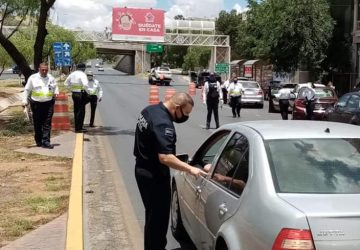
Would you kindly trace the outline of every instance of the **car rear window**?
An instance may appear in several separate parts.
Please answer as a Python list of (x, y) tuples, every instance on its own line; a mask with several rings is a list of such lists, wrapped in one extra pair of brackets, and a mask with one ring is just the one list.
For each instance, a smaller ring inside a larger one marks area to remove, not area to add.
[(345, 139), (337, 138), (335, 139), (301, 139), (271, 140), (265, 142), (266, 146), (273, 178), (277, 192), (282, 193), (315, 193), (338, 194), (343, 193), (355, 194), (360, 194), (360, 139)]
[[(319, 88), (314, 88), (315, 93), (315, 97), (317, 98), (321, 98), (334, 97), (335, 95), (333, 91), (334, 90), (329, 89)], [(300, 98), (305, 98), (305, 90), (308, 88), (302, 88), (304, 89), (300, 89), (298, 96)]]
[(259, 83), (253, 82), (241, 82), (242, 86), (245, 88), (260, 88), (258, 84)]

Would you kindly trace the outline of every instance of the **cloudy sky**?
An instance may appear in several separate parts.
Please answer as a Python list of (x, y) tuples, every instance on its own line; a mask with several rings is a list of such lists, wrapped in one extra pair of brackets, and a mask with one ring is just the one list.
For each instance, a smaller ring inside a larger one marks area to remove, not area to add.
[(106, 26), (111, 27), (112, 11), (112, 7), (128, 7), (153, 8), (165, 10), (165, 15), (167, 19), (171, 19), (176, 15), (180, 14), (186, 17), (198, 17), (211, 18), (216, 17), (221, 10), (231, 11), (229, 10), (234, 9), (241, 12), (246, 8), (247, 2), (246, 0), (56, 0), (54, 6), (54, 10), (51, 14), (51, 17), (54, 23), (69, 28), (75, 28), (79, 27), (85, 30), (90, 30), (103, 31)]

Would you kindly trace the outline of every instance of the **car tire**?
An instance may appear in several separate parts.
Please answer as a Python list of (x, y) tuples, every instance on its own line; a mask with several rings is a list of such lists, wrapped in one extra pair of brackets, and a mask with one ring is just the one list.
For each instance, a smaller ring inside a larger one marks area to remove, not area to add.
[(263, 104), (259, 104), (258, 107), (259, 109), (263, 109), (264, 105)]
[(186, 232), (182, 222), (179, 204), (178, 194), (176, 186), (176, 184), (173, 184), (171, 202), (171, 231), (174, 238), (178, 240), (182, 240), (186, 238)]
[(165, 83), (166, 86), (170, 86), (170, 81), (168, 81), (166, 82)]

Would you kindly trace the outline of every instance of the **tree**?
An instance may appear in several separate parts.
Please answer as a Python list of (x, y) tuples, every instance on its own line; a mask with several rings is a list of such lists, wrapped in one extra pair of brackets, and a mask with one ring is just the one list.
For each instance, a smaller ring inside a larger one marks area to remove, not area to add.
[[(33, 73), (26, 58), (14, 44), (10, 39), (20, 28), (24, 21), (27, 19), (31, 22), (37, 17), (37, 29), (35, 41), (33, 48), (34, 54), (34, 69), (37, 69), (43, 58), (43, 48), (47, 34), (46, 25), (49, 10), (53, 5), (56, 0), (40, 0), (40, 4), (38, 0), (0, 0), (0, 8), (1, 20), (2, 20), (0, 28), (0, 43), (20, 69), (24, 75), (26, 80)], [(9, 34), (4, 33), (4, 25), (9, 20), (16, 24), (14, 30)]]
[(209, 48), (203, 47), (189, 47), (186, 55), (184, 59), (183, 69), (186, 70), (193, 70), (197, 67), (207, 68), (208, 67), (208, 63), (210, 59), (211, 54), (211, 50)]
[(242, 14), (238, 14), (236, 10), (232, 10), (228, 13), (224, 10), (219, 13), (218, 19), (217, 17), (216, 22), (216, 31), (220, 34), (225, 35), (229, 35), (230, 39), (230, 45), (233, 49), (231, 51), (231, 56), (232, 58), (236, 58), (240, 55), (238, 51), (235, 47), (237, 46), (238, 40), (241, 35), (240, 32), (240, 27), (243, 21), (242, 20)]
[(247, 20), (240, 28), (242, 33), (239, 37), (238, 46), (238, 50), (241, 54), (255, 58), (266, 60), (273, 64), (275, 72), (291, 72), (297, 69), (300, 65), (305, 66), (308, 70), (319, 71), (322, 62), (326, 56), (326, 53), (332, 33), (334, 22), (330, 14), (328, 0), (265, 0), (261, 2), (254, 0), (248, 0), (250, 9), (247, 14)]

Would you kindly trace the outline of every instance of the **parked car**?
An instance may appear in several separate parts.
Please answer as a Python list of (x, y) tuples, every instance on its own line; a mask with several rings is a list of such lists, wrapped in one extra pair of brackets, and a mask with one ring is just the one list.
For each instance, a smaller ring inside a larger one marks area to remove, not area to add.
[[(172, 180), (171, 233), (178, 239), (189, 236), (198, 249), (220, 249), (239, 250), (270, 249), (277, 250), (284, 249), (351, 250), (360, 249), (360, 209), (360, 186), (358, 178), (360, 170), (360, 127), (348, 124), (319, 121), (278, 121), (251, 121), (225, 125), (213, 133), (200, 147), (188, 162), (191, 165), (201, 168), (208, 164), (212, 164), (207, 176), (196, 178), (187, 173), (175, 171)], [(186, 154), (181, 158), (186, 161)]]
[(341, 97), (339, 99), (335, 105), (327, 108), (324, 115), (324, 120), (337, 122), (348, 123), (358, 125), (360, 125), (360, 92), (356, 91), (357, 92), (352, 92), (345, 94)]
[(100, 66), (99, 62), (98, 64), (97, 62), (95, 65), (96, 68), (99, 68)]
[(156, 67), (151, 69), (149, 76), (149, 84), (154, 85), (154, 84), (159, 85), (164, 85), (169, 86), (171, 81), (172, 81), (172, 74), (169, 67), (164, 67), (160, 66), (162, 67)]
[[(284, 89), (290, 94), (292, 94), (296, 84), (292, 83), (285, 83), (275, 86), (273, 86), (270, 91), (271, 91), (271, 94), (269, 100), (269, 107), (268, 109), (269, 113), (280, 112), (279, 99), (279, 93), (278, 93), (280, 89)], [(290, 99), (291, 106), (290, 104), (289, 107), (289, 112), (293, 111), (292, 110), (292, 108), (293, 98), (292, 100)]]
[(293, 94), (295, 95), (295, 99), (296, 98), (300, 89), (304, 87), (322, 88), (324, 88), (326, 87), (326, 85), (322, 84), (307, 82), (309, 83), (297, 83), (295, 87), (294, 86)]
[(244, 92), (241, 98), (241, 104), (244, 106), (256, 106), (260, 108), (263, 108), (264, 102), (264, 97), (263, 92), (258, 82), (252, 81), (239, 81), (242, 85), (244, 89)]
[[(332, 106), (336, 103), (338, 99), (336, 93), (332, 88), (321, 87), (314, 88), (315, 94), (315, 104), (313, 114), (313, 120), (323, 120), (325, 111), (328, 107)], [(305, 93), (308, 87), (303, 87), (299, 89), (297, 96), (294, 101), (292, 113), (292, 120), (301, 120), (306, 119), (305, 97)]]
[[(210, 77), (210, 72), (206, 71), (202, 71), (204, 72), (199, 72), (197, 75), (197, 79), (195, 83), (196, 87), (197, 88), (201, 88), (208, 79), (209, 75)], [(221, 76), (215, 73), (214, 74), (216, 79), (220, 84), (222, 83)]]
[(96, 69), (99, 71), (104, 71), (104, 67), (100, 66)]

